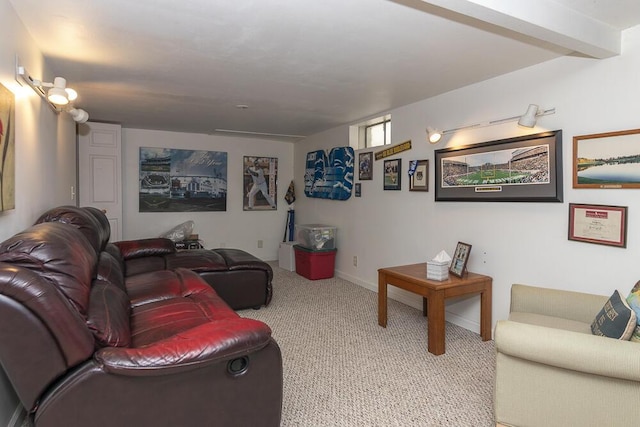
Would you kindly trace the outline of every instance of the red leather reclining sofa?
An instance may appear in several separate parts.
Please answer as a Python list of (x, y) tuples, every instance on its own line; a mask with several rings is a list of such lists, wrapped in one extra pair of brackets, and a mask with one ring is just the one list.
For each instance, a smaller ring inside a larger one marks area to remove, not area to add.
[[(175, 269), (154, 269), (144, 272), (127, 271), (128, 265), (119, 246), (108, 242), (110, 231), (106, 219), (100, 211), (90, 208), (61, 207), (45, 213), (35, 225), (0, 243), (0, 362), (28, 413), (31, 423), (37, 427), (136, 426), (279, 426), (282, 405), (282, 362), (280, 350), (267, 325), (256, 320), (241, 318), (197, 272), (171, 264)], [(161, 258), (171, 255), (147, 249), (147, 256)], [(175, 259), (185, 257), (180, 252)]]

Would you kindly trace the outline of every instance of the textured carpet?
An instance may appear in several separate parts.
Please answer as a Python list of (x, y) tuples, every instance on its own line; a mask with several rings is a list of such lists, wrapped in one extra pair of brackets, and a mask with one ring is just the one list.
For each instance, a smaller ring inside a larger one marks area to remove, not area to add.
[(347, 281), (336, 278), (312, 281), (280, 268), (272, 262), (274, 273), (274, 295), (270, 306), (257, 310), (242, 310), (239, 315), (261, 320), (269, 325), (282, 351), (284, 375), (284, 397), (281, 427), (294, 426), (382, 426), (494, 426), (492, 410), (493, 383), (495, 361), (493, 341), (483, 342), (479, 335), (450, 323), (446, 323), (446, 354), (436, 357), (427, 351), (426, 319), (420, 311), (393, 300), (388, 302), (388, 325), (386, 329), (377, 325), (377, 294)]

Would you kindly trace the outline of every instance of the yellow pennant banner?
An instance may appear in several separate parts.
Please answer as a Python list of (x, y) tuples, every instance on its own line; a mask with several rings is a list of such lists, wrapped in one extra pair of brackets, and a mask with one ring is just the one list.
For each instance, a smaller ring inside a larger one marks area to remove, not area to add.
[(405, 151), (409, 150), (412, 148), (411, 144), (411, 140), (409, 140), (404, 142), (375, 153), (375, 160), (379, 160), (392, 155)]

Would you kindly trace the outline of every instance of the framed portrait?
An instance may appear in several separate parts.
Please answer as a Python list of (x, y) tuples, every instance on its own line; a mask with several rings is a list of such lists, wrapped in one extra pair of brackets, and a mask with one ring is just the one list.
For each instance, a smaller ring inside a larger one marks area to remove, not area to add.
[(640, 188), (640, 129), (578, 136), (573, 137), (573, 188), (613, 189)]
[(256, 210), (277, 210), (277, 185), (278, 159), (276, 158), (253, 156), (243, 156), (243, 210), (247, 211)]
[(354, 185), (355, 191), (355, 197), (361, 197), (361, 183), (355, 183), (355, 187)]
[(464, 275), (465, 271), (472, 245), (462, 242), (458, 242), (450, 265), (449, 272), (454, 275), (458, 277), (462, 277)]
[(415, 160), (411, 161), (410, 168), (410, 184), (409, 191), (428, 191), (428, 184), (429, 164), (429, 160)]
[(384, 160), (384, 190), (401, 190), (401, 159), (394, 159), (392, 160)]
[(373, 152), (368, 152), (364, 153), (359, 153), (359, 159), (358, 157), (359, 165), (359, 180), (372, 180), (372, 169), (373, 161), (372, 163), (373, 156)]
[(627, 207), (569, 203), (569, 229), (568, 236), (569, 240), (579, 241), (625, 248), (626, 247), (627, 223)]
[(563, 202), (562, 169), (562, 130), (557, 130), (513, 138), (493, 141), (461, 147), (455, 147), (435, 151), (435, 201), (473, 201), (484, 202), (489, 201), (520, 202)]

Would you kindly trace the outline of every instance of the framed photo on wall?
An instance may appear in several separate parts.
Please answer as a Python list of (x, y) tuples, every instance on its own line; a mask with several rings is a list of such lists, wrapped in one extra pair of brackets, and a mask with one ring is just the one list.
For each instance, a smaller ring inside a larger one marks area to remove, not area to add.
[(410, 176), (410, 191), (428, 191), (429, 160), (416, 160), (411, 162), (411, 168), (413, 170)]
[(640, 188), (640, 129), (578, 136), (573, 137), (573, 188), (613, 189)]
[(372, 163), (373, 156), (373, 152), (367, 152), (365, 153), (359, 153), (359, 180), (372, 180), (372, 169), (373, 161)]
[(243, 210), (273, 210), (277, 209), (277, 186), (278, 158), (252, 156), (243, 156)]
[(568, 239), (571, 240), (612, 246), (626, 248), (627, 232), (627, 206), (613, 206), (569, 203), (569, 232)]
[(384, 160), (384, 190), (401, 190), (401, 159), (393, 159), (391, 160)]
[(435, 201), (475, 201), (482, 202), (491, 201), (514, 202), (563, 202), (562, 169), (562, 130), (546, 132), (458, 147), (454, 147), (435, 151)]
[(462, 277), (465, 271), (472, 245), (462, 242), (458, 242), (450, 265), (449, 272), (458, 277)]

